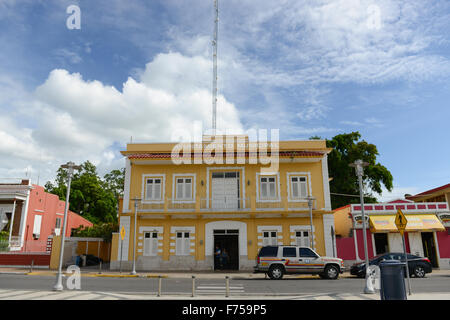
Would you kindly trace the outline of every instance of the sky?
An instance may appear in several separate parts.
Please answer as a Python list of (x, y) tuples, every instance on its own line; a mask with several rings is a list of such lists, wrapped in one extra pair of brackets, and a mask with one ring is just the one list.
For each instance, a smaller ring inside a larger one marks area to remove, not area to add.
[[(254, 129), (279, 129), (280, 140), (310, 139), (311, 135), (329, 139), (338, 134), (359, 131), (364, 140), (377, 146), (379, 152), (378, 161), (389, 169), (394, 178), (394, 189), (379, 196), (380, 201), (402, 198), (405, 193), (414, 194), (449, 183), (450, 177), (450, 2), (421, 0), (321, 0), (317, 1), (297, 0), (219, 0), (217, 128), (228, 133), (244, 133)], [(68, 161), (79, 163), (89, 160), (97, 166), (100, 175), (125, 166), (121, 152), (129, 142), (166, 142), (176, 140), (184, 130), (191, 131), (194, 124), (200, 124), (205, 131), (211, 127), (212, 43), (214, 24), (214, 0), (0, 0), (0, 179), (28, 177), (42, 185), (53, 179), (59, 166)], [(71, 6), (79, 8), (79, 17)]]

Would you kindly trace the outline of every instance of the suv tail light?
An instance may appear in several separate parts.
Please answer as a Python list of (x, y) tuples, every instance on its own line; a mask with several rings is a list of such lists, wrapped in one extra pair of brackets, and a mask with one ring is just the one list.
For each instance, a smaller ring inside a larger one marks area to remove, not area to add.
[(257, 264), (260, 264), (260, 257), (258, 255), (257, 260)]
[(430, 263), (431, 263), (429, 259), (427, 258), (423, 258), (422, 260), (427, 262)]

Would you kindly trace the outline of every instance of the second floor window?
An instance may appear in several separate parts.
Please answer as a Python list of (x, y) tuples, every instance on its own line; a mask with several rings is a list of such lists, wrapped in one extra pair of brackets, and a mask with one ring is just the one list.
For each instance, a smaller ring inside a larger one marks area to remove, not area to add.
[(192, 200), (193, 196), (192, 188), (193, 186), (192, 182), (192, 178), (176, 178), (176, 200)]
[(260, 177), (260, 199), (275, 199), (277, 198), (276, 185), (276, 177)]
[(294, 199), (300, 199), (305, 198), (308, 196), (307, 187), (307, 178), (303, 176), (293, 176), (290, 178), (291, 182), (291, 198)]
[(162, 179), (158, 178), (147, 178), (146, 181), (146, 200), (161, 200), (162, 183)]

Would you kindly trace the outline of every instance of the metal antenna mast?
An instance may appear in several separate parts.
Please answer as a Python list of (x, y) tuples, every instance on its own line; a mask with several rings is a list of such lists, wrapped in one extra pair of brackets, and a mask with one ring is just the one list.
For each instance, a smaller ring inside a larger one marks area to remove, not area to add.
[(214, 0), (215, 10), (214, 32), (212, 44), (213, 46), (213, 76), (212, 99), (212, 123), (213, 135), (217, 134), (216, 133), (216, 120), (217, 100), (217, 94), (218, 90), (217, 83), (217, 56), (218, 34), (218, 25), (219, 19), (218, 0)]

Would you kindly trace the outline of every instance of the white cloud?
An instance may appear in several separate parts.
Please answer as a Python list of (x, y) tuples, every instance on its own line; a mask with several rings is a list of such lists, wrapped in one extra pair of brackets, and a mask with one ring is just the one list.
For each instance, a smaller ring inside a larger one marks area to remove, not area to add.
[(376, 199), (380, 202), (387, 202), (398, 199), (404, 199), (405, 194), (415, 195), (416, 194), (422, 191), (417, 187), (406, 187), (396, 186), (394, 185), (393, 189), (390, 193), (383, 186), (382, 189), (382, 195), (378, 196), (375, 192)]
[[(9, 170), (15, 170), (14, 159), (21, 158), (29, 161), (35, 169), (45, 161), (51, 161), (53, 167), (70, 160), (78, 162), (89, 160), (105, 169), (117, 164), (114, 152), (118, 145), (124, 145), (133, 136), (133, 142), (155, 142), (170, 141), (174, 132), (180, 129), (191, 132), (195, 121), (202, 123), (204, 131), (210, 126), (212, 97), (209, 89), (211, 64), (202, 57), (186, 57), (178, 53), (159, 54), (141, 70), (139, 79), (128, 78), (120, 91), (99, 81), (87, 81), (79, 74), (60, 69), (53, 70), (44, 83), (37, 88), (32, 101), (21, 111), (32, 119), (34, 125), (26, 127), (23, 123), (9, 126), (0, 126), (8, 129), (0, 132), (0, 153), (10, 156)], [(235, 106), (219, 94), (217, 127), (228, 132), (242, 133), (243, 129)], [(0, 119), (5, 123), (11, 122), (11, 118), (5, 117)], [(0, 174), (7, 175), (5, 170)]]

